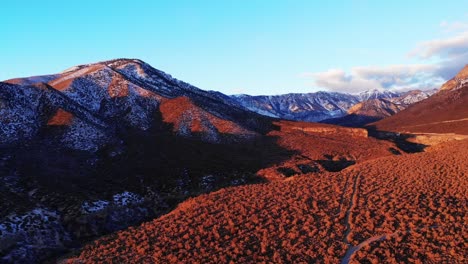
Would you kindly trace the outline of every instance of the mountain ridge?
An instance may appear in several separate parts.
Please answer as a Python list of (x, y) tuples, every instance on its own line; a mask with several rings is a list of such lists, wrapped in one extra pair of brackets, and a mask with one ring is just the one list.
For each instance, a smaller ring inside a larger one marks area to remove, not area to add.
[(405, 92), (396, 97), (371, 99), (365, 100), (355, 105), (348, 109), (347, 114), (341, 117), (323, 120), (320, 122), (345, 126), (357, 127), (361, 127), (369, 123), (377, 121), (393, 115), (405, 109), (415, 103), (428, 98), (437, 92), (435, 88), (434, 90), (425, 90), (427, 91), (415, 90)]
[[(410, 97), (412, 91), (417, 91), (419, 90), (406, 91), (402, 92), (374, 89), (369, 90), (353, 94), (336, 92), (321, 91), (313, 93), (293, 93), (265, 96), (267, 95), (252, 96), (243, 94), (231, 96), (238, 104), (252, 111), (268, 116), (290, 120), (312, 122), (320, 122), (336, 118), (340, 118), (347, 115), (349, 110), (355, 105), (369, 100), (380, 99), (389, 99), (404, 96)], [(420, 94), (432, 95), (432, 90), (420, 91)], [(418, 100), (413, 99), (413, 102)]]

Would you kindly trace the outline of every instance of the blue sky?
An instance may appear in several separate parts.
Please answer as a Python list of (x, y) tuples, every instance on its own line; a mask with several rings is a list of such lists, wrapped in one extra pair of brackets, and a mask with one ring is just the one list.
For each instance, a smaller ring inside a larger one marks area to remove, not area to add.
[(138, 58), (180, 79), (207, 90), (217, 90), (225, 93), (272, 94), (326, 90), (355, 92), (375, 87), (383, 89), (431, 88), (438, 85), (468, 62), (468, 12), (465, 1), (260, 1), (256, 0), (236, 1), (179, 0), (163, 1), (9, 1), (2, 1), (0, 56), (0, 80), (16, 77), (56, 73), (75, 65), (117, 58)]

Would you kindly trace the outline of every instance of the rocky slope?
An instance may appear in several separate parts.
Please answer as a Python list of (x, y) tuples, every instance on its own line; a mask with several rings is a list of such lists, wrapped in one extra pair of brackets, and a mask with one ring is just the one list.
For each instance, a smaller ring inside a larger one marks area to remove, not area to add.
[(428, 98), (438, 90), (431, 90), (425, 91), (415, 90), (413, 91), (406, 92), (397, 97), (386, 98), (370, 99), (363, 101), (349, 108), (346, 115), (342, 117), (324, 120), (320, 121), (324, 123), (335, 124), (345, 126), (350, 126), (359, 127), (395, 114), (405, 109), (412, 104)]

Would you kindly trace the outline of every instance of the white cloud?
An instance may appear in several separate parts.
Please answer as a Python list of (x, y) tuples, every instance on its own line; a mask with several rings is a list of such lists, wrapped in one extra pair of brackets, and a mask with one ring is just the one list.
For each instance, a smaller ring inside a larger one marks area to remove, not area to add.
[(453, 37), (445, 39), (438, 39), (424, 42), (419, 44), (417, 48), (410, 52), (410, 56), (416, 56), (422, 59), (428, 59), (433, 57), (437, 57), (441, 58), (458, 56), (468, 52), (468, 32), (464, 32)]
[(317, 86), (326, 88), (330, 90), (337, 91), (341, 91), (345, 90), (348, 92), (357, 92), (370, 89), (377, 88), (382, 88), (380, 84), (377, 81), (368, 79), (361, 78), (357, 76), (351, 75), (340, 69), (331, 69), (327, 71), (309, 74), (305, 74), (313, 77)]
[(416, 64), (414, 65), (393, 65), (382, 67), (375, 67), (371, 66), (361, 67), (355, 67), (351, 69), (350, 73), (346, 73), (343, 69), (334, 69), (323, 72), (313, 73), (304, 75), (314, 78), (315, 85), (329, 90), (353, 93), (371, 89), (393, 89), (397, 90), (416, 89), (431, 89), (441, 84), (444, 80), (435, 74), (439, 68), (433, 65)]
[(462, 22), (458, 21), (452, 22), (443, 21), (440, 23), (440, 27), (446, 32), (451, 32), (464, 31), (468, 30), (468, 23), (466, 22)]
[[(303, 74), (304, 77), (312, 78), (316, 87), (324, 88), (329, 90), (354, 93), (370, 89), (391, 89), (398, 90), (421, 89), (430, 89), (440, 87), (444, 82), (457, 74), (468, 62), (468, 30), (448, 38), (426, 41), (421, 43), (413, 50), (408, 54), (412, 57), (418, 59), (426, 63), (402, 65), (374, 66), (360, 66), (351, 68), (349, 72), (339, 69), (331, 69), (327, 71)], [(459, 22), (449, 23), (445, 21), (441, 23), (441, 28), (462, 29), (466, 24)]]
[(455, 36), (445, 39), (440, 39), (424, 42), (419, 45), (418, 49), (413, 50), (411, 54), (423, 59), (438, 59), (437, 65), (438, 67), (436, 74), (447, 80), (451, 78), (468, 63), (468, 31), (462, 32)]
[(468, 64), (468, 52), (467, 52), (448, 58), (442, 60), (438, 63), (439, 67), (437, 71), (437, 74), (442, 77), (446, 80), (448, 80), (454, 77), (462, 68)]

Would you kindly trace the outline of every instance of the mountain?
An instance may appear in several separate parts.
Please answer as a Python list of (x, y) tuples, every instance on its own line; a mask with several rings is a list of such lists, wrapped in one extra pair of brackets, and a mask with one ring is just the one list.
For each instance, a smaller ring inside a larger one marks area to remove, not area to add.
[(369, 99), (359, 103), (349, 108), (346, 115), (342, 117), (323, 120), (321, 122), (325, 123), (341, 125), (343, 126), (360, 127), (366, 124), (377, 121), (386, 117), (391, 116), (405, 109), (412, 104), (422, 100), (426, 99), (436, 92), (436, 90), (421, 91), (419, 90), (415, 90), (407, 92), (401, 94), (397, 97), (393, 97), (374, 99)]
[[(95, 237), (151, 219), (167, 210), (185, 197), (225, 186), (259, 181), (254, 172), (288, 157), (288, 152), (275, 144), (274, 139), (262, 136), (275, 127), (271, 119), (246, 110), (231, 102), (230, 98), (220, 93), (202, 90), (174, 78), (139, 60), (121, 59), (77, 66), (58, 74), (8, 80), (0, 83), (0, 183), (0, 262), (34, 263)], [(270, 150), (275, 156), (266, 154)]]
[[(261, 124), (265, 118), (253, 115), (246, 115), (246, 111), (233, 104), (229, 98), (217, 92), (207, 92), (175, 79), (139, 60), (114, 60), (74, 67), (60, 74), (38, 77), (9, 80), (2, 84), (2, 98), (9, 101), (9, 105), (2, 108), (3, 120), (29, 118), (28, 122), (5, 123), (6, 128), (2, 131), (0, 143), (7, 143), (17, 140), (22, 140), (36, 136), (41, 129), (53, 126), (62, 128), (60, 142), (74, 149), (96, 151), (100, 146), (113, 140), (118, 129), (124, 127), (146, 130), (150, 129), (155, 118), (154, 114), (161, 105), (174, 106), (183, 101), (183, 111), (176, 112), (163, 106), (160, 118), (172, 124), (177, 132), (189, 136), (200, 135), (215, 141), (223, 135), (240, 136), (249, 136), (262, 131)], [(65, 114), (69, 123), (57, 123), (56, 119), (61, 119)], [(29, 86), (23, 88), (17, 87), (24, 84)], [(15, 99), (20, 102), (14, 104)], [(181, 101), (180, 97), (186, 98)]]
[(31, 263), (54, 259), (57, 255), (82, 245), (90, 240), (155, 218), (168, 212), (185, 199), (225, 187), (272, 181), (278, 181), (310, 173), (320, 175), (331, 171), (336, 172), (368, 160), (404, 153), (394, 143), (367, 137), (366, 129), (346, 128), (331, 125), (286, 121), (257, 114), (242, 107), (231, 97), (215, 92), (202, 90), (172, 77), (140, 60), (130, 59), (118, 59), (73, 67), (61, 73), (27, 78), (17, 78), (0, 83), (0, 201), (0, 262)]
[(374, 128), (381, 131), (409, 132), (416, 133), (451, 133), (468, 134), (468, 65), (467, 65), (452, 79), (448, 81), (441, 87), (439, 91), (429, 98), (421, 101), (410, 106), (406, 109), (393, 116), (384, 119), (369, 125)]
[(402, 92), (396, 92), (374, 89), (356, 94), (352, 94), (332, 92), (322, 92), (298, 94), (289, 94), (268, 96), (233, 95), (231, 98), (245, 108), (263, 115), (284, 119), (300, 121), (316, 122), (332, 118), (338, 118), (344, 116), (351, 107), (366, 100), (377, 99), (393, 98), (401, 96)]

